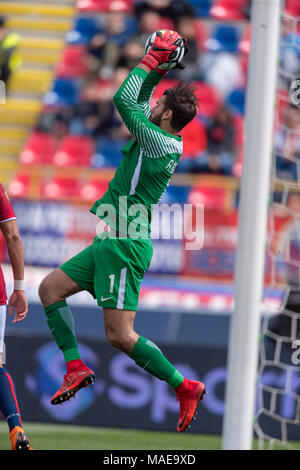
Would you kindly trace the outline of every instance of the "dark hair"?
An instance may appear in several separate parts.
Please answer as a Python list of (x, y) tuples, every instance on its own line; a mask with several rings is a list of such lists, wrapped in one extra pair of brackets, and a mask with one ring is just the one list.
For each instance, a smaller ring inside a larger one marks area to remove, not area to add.
[(6, 22), (6, 18), (4, 16), (0, 16), (0, 27), (4, 27)]
[(168, 110), (168, 109), (172, 110), (173, 115), (171, 120), (171, 124), (172, 128), (178, 131), (182, 130), (189, 122), (193, 120), (197, 113), (197, 109), (200, 105), (200, 101), (197, 97), (195, 93), (197, 88), (188, 83), (180, 82), (174, 87), (165, 90), (163, 94), (166, 98), (164, 105), (164, 111)]

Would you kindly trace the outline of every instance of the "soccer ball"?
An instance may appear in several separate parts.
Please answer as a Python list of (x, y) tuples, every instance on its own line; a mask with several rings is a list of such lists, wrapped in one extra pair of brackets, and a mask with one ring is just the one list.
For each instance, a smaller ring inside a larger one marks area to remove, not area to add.
[[(158, 68), (166, 70), (175, 68), (177, 65), (182, 59), (184, 55), (185, 49), (185, 47), (183, 39), (179, 38), (178, 39), (178, 44), (177, 48), (171, 55), (171, 59), (169, 62), (165, 62), (159, 65)], [(163, 33), (168, 30), (161, 29), (151, 34), (148, 38), (145, 45), (145, 54), (149, 54), (148, 53), (154, 42), (157, 34), (158, 32)]]

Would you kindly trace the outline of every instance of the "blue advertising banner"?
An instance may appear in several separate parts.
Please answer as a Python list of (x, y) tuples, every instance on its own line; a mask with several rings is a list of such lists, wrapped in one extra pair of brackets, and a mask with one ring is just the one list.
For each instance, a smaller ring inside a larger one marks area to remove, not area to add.
[(87, 207), (77, 206), (67, 203), (14, 200), (13, 207), (16, 214), (18, 225), (24, 246), (25, 262), (28, 265), (56, 267), (63, 263), (65, 260), (73, 256), (86, 247), (93, 239), (96, 234), (96, 230), (97, 218), (89, 211)]
[[(97, 225), (100, 219), (89, 211), (90, 206), (59, 202), (14, 200), (13, 207), (16, 214), (19, 229), (24, 246), (25, 264), (33, 266), (56, 267), (82, 250), (92, 242), (97, 232)], [(160, 238), (164, 229), (163, 225), (156, 230), (156, 237), (153, 241), (153, 256), (149, 272), (167, 274), (181, 274), (184, 268), (184, 252), (182, 240), (174, 239), (169, 240)], [(0, 245), (0, 261), (8, 261), (7, 255), (1, 255), (2, 250)]]
[[(166, 430), (176, 432), (176, 426), (179, 414), (174, 392), (166, 383), (154, 378), (136, 365), (128, 356), (115, 350), (104, 341), (86, 340), (79, 343), (83, 359), (96, 372), (96, 380), (94, 385), (80, 391), (74, 399), (59, 406), (50, 405), (50, 399), (62, 383), (65, 367), (63, 357), (53, 341), (39, 337), (16, 337), (8, 336), (7, 341), (7, 368), (12, 372), (21, 401), (21, 409), (24, 421), (43, 422), (57, 422), (74, 424), (133, 429)], [(158, 344), (168, 359), (187, 377), (193, 379), (201, 379), (206, 385), (207, 397), (200, 403), (197, 420), (192, 426), (192, 432), (211, 434), (221, 434), (225, 403), (224, 399), (225, 385), (227, 379), (226, 362), (227, 353), (225, 348), (204, 346), (198, 347)], [(281, 394), (277, 401), (276, 414), (263, 417), (261, 424), (266, 434), (280, 436), (278, 414), (287, 419), (292, 419), (296, 411), (296, 403), (289, 395)], [(269, 387), (276, 387), (285, 380), (285, 371), (277, 367), (273, 367), (263, 374), (261, 381)], [(300, 384), (299, 376), (291, 375), (291, 386), (294, 393), (299, 392)], [(294, 425), (289, 439), (300, 439), (300, 428)], [(20, 349), (25, 360), (19, 361)]]
[[(6, 341), (7, 351), (7, 369), (12, 372), (20, 398), (23, 420), (35, 422), (56, 422), (87, 425), (118, 427), (136, 429), (172, 430), (176, 432), (179, 410), (174, 392), (166, 383), (154, 378), (140, 368), (126, 355), (115, 350), (106, 343), (92, 340), (81, 341), (79, 345), (84, 360), (96, 373), (95, 384), (79, 392), (74, 400), (67, 402), (62, 406), (54, 406), (50, 404), (50, 399), (62, 383), (65, 367), (63, 357), (54, 342), (38, 337), (33, 338), (8, 336)], [(212, 433), (220, 433), (224, 406), (224, 386), (226, 375), (225, 363), (226, 355), (224, 349), (216, 349), (170, 346), (159, 345), (172, 363), (185, 375), (190, 378), (205, 380), (208, 393), (207, 399), (202, 402), (199, 411), (199, 418), (193, 426), (193, 432)], [(19, 362), (20, 347), (25, 361)]]

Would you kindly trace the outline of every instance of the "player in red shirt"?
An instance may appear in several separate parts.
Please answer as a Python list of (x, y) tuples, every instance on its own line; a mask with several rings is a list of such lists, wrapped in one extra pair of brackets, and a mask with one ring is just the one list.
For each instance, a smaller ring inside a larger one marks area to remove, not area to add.
[[(28, 305), (25, 293), (24, 282), (24, 253), (22, 241), (17, 226), (16, 217), (4, 188), (0, 182), (0, 227), (5, 239), (14, 277), (14, 290), (8, 302), (9, 308), (9, 315), (12, 316), (15, 309), (15, 316), (13, 323), (19, 322), (25, 318), (28, 310)], [(3, 366), (5, 362), (4, 336), (6, 316), (6, 311), (7, 297), (5, 283), (2, 271), (0, 265), (0, 409), (9, 426), (9, 434), (12, 450), (27, 450), (31, 449), (30, 442), (23, 429), (14, 383), (11, 376)]]

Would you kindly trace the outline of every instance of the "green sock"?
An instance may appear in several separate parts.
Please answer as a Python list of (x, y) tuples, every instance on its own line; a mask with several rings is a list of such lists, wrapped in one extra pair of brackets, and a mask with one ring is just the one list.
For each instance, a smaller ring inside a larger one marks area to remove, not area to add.
[(74, 328), (74, 321), (72, 313), (66, 301), (65, 300), (59, 301), (45, 308), (48, 324), (51, 332), (59, 348), (63, 353), (66, 362), (76, 359), (80, 359), (80, 355), (76, 339)]
[(180, 373), (164, 356), (157, 346), (149, 340), (141, 336), (140, 336), (131, 353), (130, 356), (136, 363), (139, 366), (155, 377), (168, 383), (172, 388), (176, 388), (183, 382), (184, 378)]

